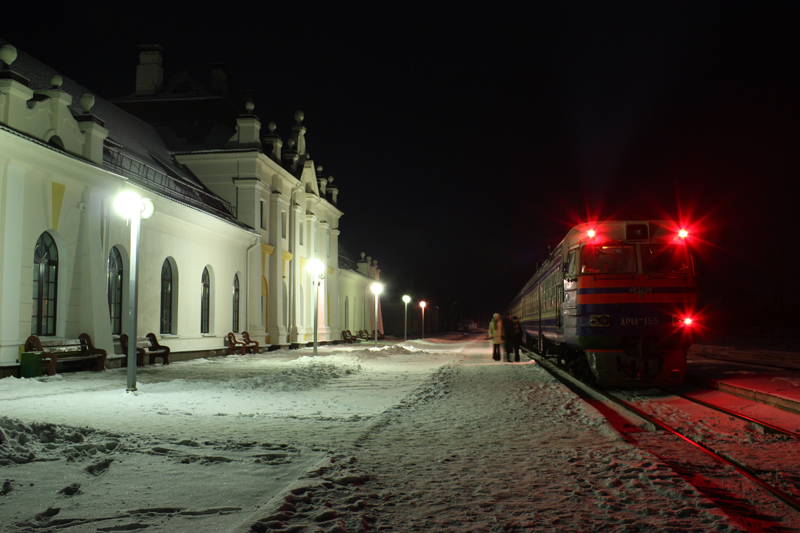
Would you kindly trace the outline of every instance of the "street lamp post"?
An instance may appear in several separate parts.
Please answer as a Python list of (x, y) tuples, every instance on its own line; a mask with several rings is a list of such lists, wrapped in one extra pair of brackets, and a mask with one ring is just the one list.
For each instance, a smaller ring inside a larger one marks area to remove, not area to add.
[(421, 338), (424, 339), (424, 323), (425, 325), (424, 313), (426, 305), (427, 305), (425, 301), (421, 301), (419, 305), (420, 305), (422, 312), (422, 333)]
[(407, 314), (408, 304), (411, 300), (410, 296), (406, 295), (405, 294), (402, 298), (402, 299), (405, 305), (404, 320), (404, 341), (407, 341)]
[(375, 327), (374, 334), (375, 346), (378, 346), (377, 339), (378, 341), (378, 308), (379, 296), (383, 289), (383, 285), (376, 282), (371, 285), (371, 291), (373, 292), (375, 301), (374, 326)]
[(131, 249), (128, 308), (129, 322), (129, 338), (127, 358), (127, 392), (137, 391), (136, 379), (137, 361), (136, 353), (137, 349), (138, 305), (138, 254), (141, 219), (148, 219), (156, 212), (152, 200), (141, 197), (133, 191), (127, 190), (120, 193), (115, 197), (114, 206), (118, 213), (127, 221), (131, 222)]
[(318, 313), (319, 287), (324, 276), (325, 265), (319, 259), (312, 259), (307, 264), (306, 268), (314, 277), (314, 305), (313, 328), (313, 355), (317, 357), (318, 345)]

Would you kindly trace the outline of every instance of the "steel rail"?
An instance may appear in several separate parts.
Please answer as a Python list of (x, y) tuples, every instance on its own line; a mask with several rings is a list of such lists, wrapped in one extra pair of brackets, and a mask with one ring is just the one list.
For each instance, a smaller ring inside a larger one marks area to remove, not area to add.
[(764, 421), (753, 418), (746, 415), (735, 412), (723, 407), (713, 404), (704, 401), (669, 389), (661, 389), (665, 392), (714, 410), (721, 412), (725, 414), (769, 429), (775, 432), (800, 439), (800, 434)]
[[(617, 398), (602, 390), (580, 381), (568, 382), (562, 371), (553, 366), (552, 362), (543, 357), (535, 360), (557, 379), (573, 390), (578, 386), (610, 400), (637, 416), (659, 428), (670, 433), (709, 455), (719, 461), (732, 467), (741, 474), (763, 488), (768, 492), (800, 513), (800, 499), (799, 499), (761, 479), (750, 469), (737, 461), (698, 442), (682, 434), (669, 426), (645, 413), (627, 402)], [(526, 355), (533, 359), (531, 354)], [(545, 360), (547, 364), (542, 364)]]

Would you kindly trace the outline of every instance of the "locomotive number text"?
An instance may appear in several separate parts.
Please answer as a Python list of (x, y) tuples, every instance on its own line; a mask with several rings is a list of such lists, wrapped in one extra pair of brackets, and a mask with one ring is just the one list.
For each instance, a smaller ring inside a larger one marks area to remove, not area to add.
[(659, 324), (659, 317), (622, 317), (621, 319), (620, 326), (654, 326)]

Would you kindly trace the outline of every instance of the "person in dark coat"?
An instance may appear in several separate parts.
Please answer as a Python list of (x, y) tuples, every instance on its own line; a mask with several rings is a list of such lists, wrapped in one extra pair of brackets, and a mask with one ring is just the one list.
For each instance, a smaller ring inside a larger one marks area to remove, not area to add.
[(503, 331), (503, 337), (506, 355), (506, 362), (512, 362), (512, 358), (514, 333), (514, 326), (511, 318), (508, 314), (504, 314), (502, 319)]
[(512, 343), (514, 354), (515, 362), (520, 362), (520, 349), (522, 341), (522, 329), (521, 325), (517, 316), (513, 316), (511, 320), (512, 322), (513, 333), (512, 336)]

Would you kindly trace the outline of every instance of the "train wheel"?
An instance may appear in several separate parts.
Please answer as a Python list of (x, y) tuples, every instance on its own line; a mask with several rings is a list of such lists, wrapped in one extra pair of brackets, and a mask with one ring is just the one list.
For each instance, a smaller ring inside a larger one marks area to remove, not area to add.
[(594, 376), (589, 366), (588, 360), (583, 354), (574, 358), (569, 365), (568, 369), (570, 374), (577, 379), (583, 382), (591, 384), (594, 383)]

